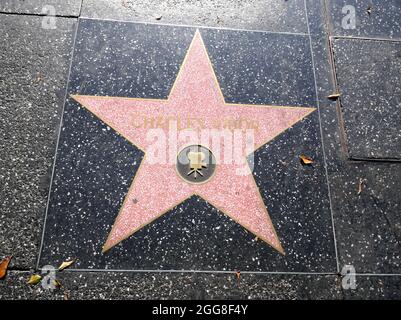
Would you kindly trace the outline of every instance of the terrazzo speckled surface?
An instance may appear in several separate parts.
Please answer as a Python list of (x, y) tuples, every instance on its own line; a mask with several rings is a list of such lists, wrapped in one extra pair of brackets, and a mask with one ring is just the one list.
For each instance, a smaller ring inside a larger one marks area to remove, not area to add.
[[(327, 0), (327, 9), (330, 19), (330, 26), (335, 36), (365, 37), (370, 38), (382, 38), (401, 39), (401, 2), (397, 0)], [(355, 16), (355, 26), (343, 28), (343, 19), (345, 24), (349, 23), (349, 18), (354, 19)], [(350, 9), (345, 6), (352, 6)]]
[[(104, 253), (102, 248), (143, 159), (143, 152), (111, 128), (92, 113), (94, 109), (82, 107), (90, 105), (84, 98), (91, 95), (117, 97), (166, 99), (177, 76), (178, 71), (196, 31), (192, 28), (136, 24), (82, 19), (79, 26), (68, 92), (75, 96), (66, 102), (48, 213), (40, 264), (56, 264), (65, 256), (77, 257), (76, 269), (173, 270), (227, 270), (336, 272), (336, 265), (331, 218), (321, 146), (317, 113), (309, 109), (316, 108), (314, 83), (309, 38), (304, 36), (208, 29), (199, 29), (209, 57), (226, 103), (293, 106), (293, 110), (306, 111), (296, 124), (292, 121), (281, 130), (292, 126), (255, 152), (253, 176), (285, 252), (285, 256), (244, 228), (245, 222), (235, 222), (207, 202), (211, 195), (203, 197), (193, 196), (139, 230)], [(314, 159), (313, 166), (302, 166), (299, 160), (300, 154), (306, 154)], [(167, 174), (163, 173), (168, 179), (159, 186), (153, 181), (154, 188), (163, 190), (169, 182)], [(202, 59), (192, 61), (189, 52), (186, 61), (190, 64), (199, 64)], [(173, 171), (170, 178), (172, 183), (177, 176)], [(240, 45), (241, 49), (234, 51), (229, 48)], [(264, 113), (259, 118), (269, 120)], [(176, 113), (181, 109), (172, 105)], [(200, 78), (207, 82), (206, 74)], [(186, 189), (185, 184), (176, 187)], [(271, 126), (276, 120), (270, 119)], [(175, 88), (180, 86), (178, 79)]]
[(338, 85), (341, 95), (341, 103), (349, 156), (354, 159), (367, 158), (396, 159), (401, 160), (401, 139), (399, 127), (401, 120), (401, 115), (399, 111), (401, 107), (401, 59), (401, 42), (375, 41), (355, 39), (334, 39), (334, 53)]
[(80, 13), (81, 4), (82, 0), (2, 0), (0, 3), (0, 12), (10, 13), (31, 14), (47, 14), (61, 16), (71, 16), (78, 17)]
[[(394, 163), (371, 161), (350, 161), (346, 149), (346, 141), (342, 133), (343, 124), (339, 115), (341, 110), (338, 102), (328, 100), (327, 96), (333, 93), (335, 89), (334, 81), (328, 57), (332, 49), (329, 45), (323, 28), (312, 37), (312, 43), (317, 82), (320, 112), (331, 198), (340, 271), (345, 265), (352, 265), (358, 273), (385, 274), (400, 274), (401, 269), (400, 258), (400, 233), (401, 219), (400, 215), (401, 201), (400, 195), (401, 173), (399, 162)], [(365, 294), (368, 290), (374, 295), (380, 296), (383, 286), (379, 285), (380, 281), (370, 282), (371, 288), (367, 284)], [(314, 17), (312, 25), (316, 25), (319, 20), (319, 15), (313, 14), (320, 11), (319, 7), (311, 5), (312, 0), (309, 3), (310, 17)], [(394, 295), (399, 296), (400, 291), (395, 290)], [(368, 51), (361, 58), (366, 59)], [(378, 71), (377, 76), (381, 77), (382, 73)], [(358, 297), (363, 297), (363, 291), (358, 291), (362, 294)], [(357, 90), (350, 94), (358, 94)]]
[(14, 255), (11, 266), (17, 268), (31, 268), (35, 266), (40, 243), (40, 231), (46, 206), (50, 178), (58, 131), (58, 127), (67, 83), (69, 65), (72, 52), (73, 40), (76, 24), (76, 19), (59, 18), (58, 23), (59, 29), (41, 29), (42, 17), (7, 15), (1, 15), (0, 56), (1, 64), (0, 87), (0, 179), (1, 183), (0, 204), (0, 256)]
[(271, 0), (206, 0), (202, 1), (184, 0), (162, 0), (158, 1), (148, 0), (141, 1), (127, 0), (123, 1), (117, 0), (83, 0), (82, 7), (82, 17), (105, 19), (113, 19), (140, 22), (157, 22), (172, 24), (204, 26), (223, 27), (280, 32), (307, 33), (307, 27), (304, 0), (281, 1)]
[[(43, 300), (49, 300), (116, 299), (123, 300), (142, 299), (178, 300), (253, 299), (287, 299), (291, 300), (298, 299), (342, 299), (342, 294), (340, 285), (341, 279), (336, 276), (312, 275), (270, 275), (242, 274), (240, 280), (234, 274), (190, 273), (162, 273), (158, 272), (146, 273), (98, 272), (67, 272), (58, 273), (57, 277), (62, 286), (59, 290), (45, 290), (39, 286), (34, 287), (26, 284), (26, 279), (30, 277), (28, 272), (10, 272), (6, 280), (0, 282), (0, 300), (11, 298)], [(140, 303), (146, 304), (146, 300)]]

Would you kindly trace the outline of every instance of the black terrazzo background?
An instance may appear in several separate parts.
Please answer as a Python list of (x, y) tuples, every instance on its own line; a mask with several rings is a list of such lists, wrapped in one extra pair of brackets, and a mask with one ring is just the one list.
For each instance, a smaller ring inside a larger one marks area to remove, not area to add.
[(58, 29), (41, 29), (42, 17), (6, 15), (0, 15), (1, 30), (0, 35), (0, 204), (0, 260), (7, 255), (14, 255), (11, 266), (20, 269), (34, 267), (39, 250), (41, 229), (46, 206), (51, 172), (56, 145), (59, 121), (64, 100), (73, 41), (77, 19), (58, 18)]
[(401, 115), (400, 111), (401, 107), (401, 42), (378, 41), (354, 39), (335, 39), (333, 43), (337, 77), (339, 89), (341, 93), (341, 107), (346, 133), (349, 156), (354, 159), (372, 158), (401, 160), (401, 138), (400, 131)]
[[(333, 213), (340, 271), (345, 265), (353, 265), (357, 273), (386, 274), (399, 274), (401, 269), (400, 260), (401, 200), (399, 196), (401, 183), (401, 172), (399, 163), (371, 161), (350, 161), (346, 149), (346, 141), (342, 133), (343, 123), (340, 116), (341, 110), (339, 101), (331, 101), (326, 97), (336, 91), (333, 76), (334, 70), (330, 64), (330, 56), (333, 52), (328, 38), (333, 32), (330, 27), (326, 29), (317, 27), (324, 11), (323, 2), (319, 6), (315, 0), (307, 0), (309, 18), (314, 30), (311, 38), (312, 43), (317, 83), (321, 121)], [(357, 290), (360, 298), (367, 297), (366, 292), (370, 290), (371, 296), (381, 297), (383, 291), (394, 290), (394, 295), (399, 297), (399, 291), (395, 290), (397, 278), (388, 277), (377, 281), (365, 282), (365, 290)], [(382, 29), (378, 26), (377, 32), (383, 31), (383, 35), (389, 37), (385, 34), (386, 28)], [(367, 51), (361, 59), (365, 59), (371, 54)], [(363, 181), (362, 189), (359, 194), (359, 183)], [(350, 297), (351, 293), (344, 290), (346, 297)], [(383, 73), (377, 73), (378, 78)], [(358, 95), (359, 91), (352, 93)], [(372, 90), (376, 89), (373, 85)], [(392, 98), (388, 96), (383, 98)]]
[[(5, 281), (0, 282), (0, 299), (6, 299), (12, 297), (22, 299), (52, 300), (115, 299), (123, 300), (138, 299), (184, 300), (223, 299), (291, 299), (342, 299), (341, 279), (336, 276), (312, 275), (242, 274), (239, 280), (235, 274), (197, 273), (174, 273), (146, 272), (142, 273), (122, 272), (58, 272), (57, 277), (63, 285), (61, 289), (52, 291), (43, 289), (39, 286), (30, 286), (25, 283), (29, 276), (28, 272), (12, 271)], [(397, 277), (388, 279), (389, 289), (397, 286)], [(378, 297), (384, 298), (390, 296), (391, 292), (386, 290), (385, 294), (376, 293)], [(353, 294), (359, 294), (359, 290)]]
[[(316, 112), (258, 151), (255, 156), (255, 177), (286, 252), (285, 258), (265, 243), (254, 240), (254, 236), (202, 200), (194, 197), (182, 204), (103, 255), (100, 251), (142, 157), (141, 153), (76, 103), (68, 99), (66, 106), (46, 226), (45, 239), (40, 264), (57, 264), (64, 256), (79, 257), (75, 268), (159, 270), (219, 270), (336, 272), (336, 266), (331, 219)], [(175, 77), (195, 29), (89, 20), (81, 20), (73, 64), (69, 93), (121, 96), (165, 98)], [(202, 34), (220, 83), (228, 102), (287, 105), (316, 106), (309, 39), (305, 36), (225, 31), (202, 29)], [(303, 167), (298, 160), (301, 153), (309, 154), (317, 163), (310, 167)], [(235, 43), (241, 50), (232, 50)]]
[(184, 25), (205, 26), (237, 28), (241, 29), (280, 32), (307, 33), (307, 27), (304, 0), (293, 0), (289, 1), (281, 0), (205, 0), (201, 1), (187, 0), (144, 0), (140, 1), (130, 0), (123, 1), (118, 0), (82, 0), (82, 17), (102, 19), (113, 19), (140, 22), (152, 22)]
[[(399, 0), (327, 0), (326, 2), (330, 25), (333, 30), (333, 35), (338, 36), (365, 37), (372, 38), (401, 39), (401, 4)], [(344, 29), (342, 26), (342, 20), (347, 15), (342, 12), (342, 8), (347, 5), (355, 7), (356, 24), (354, 29)]]

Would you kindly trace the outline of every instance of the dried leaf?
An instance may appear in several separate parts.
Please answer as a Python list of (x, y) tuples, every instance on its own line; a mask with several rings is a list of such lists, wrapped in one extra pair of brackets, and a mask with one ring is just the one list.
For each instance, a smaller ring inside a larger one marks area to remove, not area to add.
[(309, 157), (305, 155), (301, 155), (300, 158), (300, 159), (302, 163), (302, 164), (307, 165), (309, 165), (313, 163), (314, 162), (313, 159), (312, 159)]
[(62, 286), (61, 282), (59, 280), (55, 279), (53, 282), (54, 286), (57, 288), (61, 288)]
[(358, 189), (358, 190), (357, 194), (360, 195), (362, 191), (362, 186), (363, 184), (361, 179), (359, 182)]
[(326, 97), (330, 100), (336, 100), (342, 95), (339, 93), (336, 93), (332, 94)]
[(31, 285), (35, 285), (39, 283), (41, 281), (42, 277), (40, 275), (34, 274), (36, 275), (32, 275), (28, 281), (27, 284)]
[(357, 195), (360, 195), (362, 193), (364, 185), (366, 181), (366, 179), (360, 179), (359, 182), (358, 187), (358, 191)]
[(1, 261), (0, 266), (0, 279), (3, 279), (5, 276), (6, 275), (8, 266), (12, 258), (12, 256), (9, 256), (7, 257)]
[(73, 260), (70, 260), (62, 262), (63, 263), (59, 266), (58, 270), (61, 271), (67, 268), (72, 265), (75, 261), (75, 259), (71, 259)]
[(239, 279), (240, 279), (241, 272), (240, 271), (236, 271), (235, 274), (238, 280)]
[(256, 241), (260, 240), (259, 239), (257, 236), (253, 239)]

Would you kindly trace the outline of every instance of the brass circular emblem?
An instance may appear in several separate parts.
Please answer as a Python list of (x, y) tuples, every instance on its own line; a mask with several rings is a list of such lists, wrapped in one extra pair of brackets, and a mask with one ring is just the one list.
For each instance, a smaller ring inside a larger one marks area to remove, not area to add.
[(191, 145), (182, 149), (178, 154), (177, 158), (176, 167), (178, 175), (182, 178), (187, 182), (197, 184), (205, 183), (212, 178), (215, 172), (216, 168), (216, 160), (212, 152), (207, 148), (201, 145)]

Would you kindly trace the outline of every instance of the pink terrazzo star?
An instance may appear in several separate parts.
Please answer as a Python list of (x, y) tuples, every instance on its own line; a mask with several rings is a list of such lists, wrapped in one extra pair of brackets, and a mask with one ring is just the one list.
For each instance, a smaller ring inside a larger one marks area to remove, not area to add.
[[(145, 156), (129, 189), (114, 225), (103, 248), (104, 252), (111, 248), (188, 198), (195, 194), (201, 197), (248, 230), (283, 254), (284, 252), (252, 174), (239, 175), (235, 173), (239, 164), (218, 162), (213, 177), (208, 181), (202, 184), (189, 183), (179, 176), (176, 170), (176, 164), (170, 161), (163, 162), (147, 161), (149, 149), (154, 147), (154, 139), (149, 139), (149, 126), (157, 127), (160, 132), (168, 136), (172, 128), (164, 126), (162, 121), (156, 119), (195, 119), (198, 124), (194, 130), (215, 129), (217, 123), (222, 123), (222, 118), (258, 120), (258, 124), (254, 132), (254, 144), (259, 147), (268, 142), (315, 110), (314, 108), (227, 104), (221, 92), (200, 33), (196, 31), (195, 35), (167, 100), (73, 95), (74, 99), (136, 146), (145, 152)], [(190, 136), (184, 141), (178, 141), (176, 147), (179, 152), (184, 146), (200, 143)], [(214, 154), (218, 153), (210, 144), (205, 146)], [(145, 119), (143, 124), (140, 119)]]

